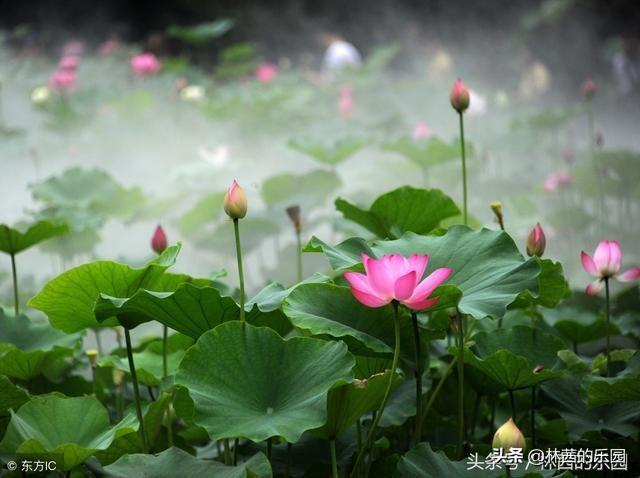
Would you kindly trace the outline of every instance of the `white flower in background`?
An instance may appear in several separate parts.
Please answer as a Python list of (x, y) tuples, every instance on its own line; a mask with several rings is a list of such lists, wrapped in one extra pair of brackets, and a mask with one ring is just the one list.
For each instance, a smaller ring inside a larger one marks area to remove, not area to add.
[(51, 92), (48, 86), (40, 86), (33, 89), (31, 95), (31, 101), (36, 105), (40, 105), (46, 103), (49, 99), (51, 95)]
[(202, 100), (205, 96), (205, 90), (203, 86), (199, 85), (188, 85), (181, 89), (179, 94), (181, 99), (185, 101), (192, 101), (194, 102)]
[(198, 153), (203, 160), (214, 166), (221, 166), (228, 162), (230, 150), (228, 145), (221, 145), (214, 148), (203, 146), (198, 149)]
[(486, 113), (487, 107), (487, 101), (486, 97), (480, 95), (474, 91), (470, 89), (469, 91), (470, 99), (469, 107), (466, 113), (470, 116), (482, 116)]

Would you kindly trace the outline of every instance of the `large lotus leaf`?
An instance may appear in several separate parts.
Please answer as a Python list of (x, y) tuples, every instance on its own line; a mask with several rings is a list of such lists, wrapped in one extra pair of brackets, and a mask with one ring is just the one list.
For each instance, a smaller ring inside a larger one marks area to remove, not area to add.
[(540, 266), (540, 274), (538, 278), (539, 285), (538, 290), (538, 295), (536, 298), (528, 291), (523, 292), (511, 306), (515, 308), (520, 307), (528, 307), (532, 304), (539, 305), (549, 308), (554, 308), (563, 300), (570, 296), (571, 292), (568, 282), (563, 273), (563, 266), (558, 262), (554, 262), (549, 259), (545, 259), (535, 258)]
[(47, 453), (61, 455), (63, 459), (62, 470), (70, 470), (84, 461), (98, 450), (103, 450), (109, 447), (116, 437), (131, 430), (135, 424), (135, 416), (130, 415), (114, 427), (110, 425), (108, 411), (95, 397), (65, 397), (50, 395), (34, 397), (16, 412), (12, 414), (6, 433), (0, 445), (0, 452), (9, 454), (22, 453)]
[(334, 141), (332, 144), (323, 144), (317, 143), (307, 140), (297, 140), (293, 139), (288, 142), (289, 147), (304, 154), (317, 161), (334, 166), (344, 161), (359, 151), (362, 147), (366, 145), (367, 141), (361, 138), (345, 138)]
[[(148, 348), (143, 351), (133, 354), (135, 367), (140, 383), (147, 386), (156, 387), (160, 385), (164, 377), (163, 362), (163, 357), (162, 353), (156, 353)], [(98, 365), (102, 367), (112, 367), (125, 373), (130, 374), (130, 368), (127, 358), (114, 355), (107, 355), (99, 360)], [(170, 376), (175, 374), (181, 361), (184, 356), (185, 351), (175, 351), (167, 354), (167, 373)]]
[(215, 222), (223, 213), (222, 205), (225, 194), (224, 192), (216, 192), (208, 195), (201, 199), (188, 211), (183, 215), (179, 221), (179, 228), (181, 233), (185, 236), (190, 235), (199, 230), (204, 226)]
[[(364, 413), (378, 409), (382, 400), (392, 372), (388, 370), (384, 373), (380, 373), (363, 380), (359, 380), (334, 388), (329, 392), (327, 402), (327, 420), (325, 425), (316, 432), (326, 439), (334, 439), (341, 435), (354, 425)], [(401, 377), (394, 371), (394, 387), (398, 386), (402, 381)]]
[[(484, 465), (485, 458), (478, 453), (478, 466), (474, 465), (475, 459), (473, 455), (461, 461), (451, 461), (443, 451), (434, 452), (429, 443), (420, 443), (398, 461), (396, 477), (401, 478), (429, 478), (436, 477), (459, 478), (494, 478), (505, 476), (505, 470), (501, 467), (490, 468)], [(510, 471), (510, 476), (516, 477), (535, 478), (542, 476), (546, 478), (556, 476), (557, 470), (542, 470), (538, 466), (526, 465), (526, 452), (525, 454), (525, 463), (519, 465), (517, 469)]]
[(23, 380), (30, 380), (39, 375), (59, 359), (70, 356), (79, 345), (81, 338), (79, 334), (66, 334), (54, 329), (46, 322), (32, 320), (22, 314), (16, 317), (7, 317), (2, 309), (0, 309), (0, 357), (0, 373), (12, 378)]
[(510, 236), (504, 232), (485, 229), (474, 231), (465, 226), (452, 226), (443, 236), (423, 236), (408, 232), (399, 239), (392, 241), (375, 241), (369, 246), (363, 239), (352, 238), (334, 247), (330, 247), (316, 238), (311, 239), (305, 251), (322, 251), (328, 257), (333, 268), (348, 268), (360, 263), (360, 251), (380, 257), (385, 254), (398, 253), (407, 256), (416, 253), (430, 255), (427, 273), (439, 267), (448, 267), (452, 269), (452, 274), (447, 281), (462, 291), (462, 297), (458, 306), (460, 312), (479, 318), (487, 316), (499, 317), (504, 315), (507, 306), (512, 303), (521, 292), (527, 290), (537, 295), (540, 267), (534, 258), (525, 261)]
[(66, 271), (47, 283), (39, 293), (29, 301), (28, 305), (45, 313), (54, 327), (70, 333), (90, 328), (114, 326), (118, 323), (114, 318), (99, 323), (95, 318), (94, 306), (101, 293), (116, 297), (130, 297), (140, 288), (163, 290), (173, 290), (156, 287), (160, 285), (175, 287), (179, 277), (186, 281), (185, 276), (178, 276), (174, 279), (164, 279), (166, 284), (160, 284), (164, 271), (174, 263), (180, 248), (179, 244), (168, 248), (157, 258), (149, 262), (141, 268), (135, 269), (129, 266), (111, 261), (97, 261), (85, 264)]
[(195, 46), (202, 46), (211, 41), (223, 35), (233, 28), (235, 24), (235, 20), (228, 18), (220, 18), (213, 21), (200, 23), (192, 26), (183, 26), (173, 25), (167, 28), (167, 35), (171, 37), (180, 39)]
[(179, 448), (172, 447), (156, 455), (144, 454), (134, 454), (126, 455), (103, 469), (105, 476), (113, 478), (173, 478), (177, 477), (190, 478), (212, 477), (219, 478), (271, 478), (272, 474), (269, 462), (264, 454), (258, 453), (244, 463), (234, 467), (226, 466), (216, 461), (199, 459)]
[(636, 352), (629, 360), (625, 369), (615, 377), (610, 378), (594, 377), (588, 387), (588, 407), (595, 407), (614, 403), (631, 401), (640, 402), (640, 353)]
[[(283, 310), (294, 326), (314, 336), (338, 338), (346, 343), (353, 354), (364, 356), (389, 356), (393, 353), (394, 337), (393, 312), (391, 305), (378, 308), (366, 307), (356, 300), (349, 288), (331, 284), (319, 283), (317, 284), (303, 284), (295, 288), (283, 304)], [(403, 356), (411, 359), (413, 355), (413, 336), (411, 320), (408, 315), (400, 315), (400, 325)]]
[(298, 285), (309, 283), (320, 283), (329, 281), (329, 277), (320, 273), (314, 273), (313, 275), (303, 280), (300, 284), (296, 284), (288, 288), (277, 282), (272, 282), (267, 285), (245, 304), (248, 311), (255, 305), (261, 312), (269, 312), (280, 309), (283, 302)]
[(7, 376), (0, 375), (0, 416), (7, 415), (10, 409), (18, 409), (23, 404), (29, 401), (29, 393), (22, 388), (12, 383)]
[(8, 254), (16, 254), (48, 239), (68, 233), (69, 229), (67, 224), (54, 223), (46, 220), (41, 220), (31, 225), (23, 232), (20, 230), (4, 224), (0, 224), (0, 250)]
[(625, 436), (629, 436), (638, 432), (637, 420), (640, 415), (640, 409), (636, 402), (625, 402), (588, 408), (585, 398), (586, 393), (583, 389), (584, 382), (579, 378), (567, 373), (563, 378), (541, 385), (543, 392), (561, 406), (558, 411), (567, 424), (568, 438), (573, 441), (578, 440), (588, 432), (606, 430)]
[(331, 172), (322, 170), (317, 170), (301, 175), (295, 175), (287, 173), (269, 178), (263, 183), (261, 193), (263, 199), (268, 206), (287, 206), (291, 204), (298, 204), (305, 210), (309, 210), (325, 203), (327, 198), (341, 185), (341, 181), (337, 175)]
[[(563, 304), (562, 306), (556, 309), (545, 311), (545, 319), (565, 338), (575, 344), (580, 344), (590, 342), (606, 336), (607, 332), (607, 324), (605, 318), (587, 309)], [(609, 329), (612, 334), (618, 333), (618, 329), (615, 324), (610, 324)]]
[(197, 287), (187, 282), (178, 286), (174, 292), (156, 292), (143, 289), (138, 289), (130, 298), (120, 298), (112, 297), (102, 294), (95, 305), (95, 312), (98, 322), (114, 316), (124, 317), (135, 322), (142, 322), (150, 320), (155, 320), (181, 333), (197, 339), (205, 332), (224, 322), (237, 319), (241, 310), (232, 298), (222, 296), (218, 290), (212, 287)]
[[(478, 369), (507, 390), (515, 390), (536, 385), (546, 380), (561, 376), (564, 372), (551, 370), (557, 362), (557, 352), (565, 348), (563, 342), (554, 336), (532, 328), (523, 326), (516, 326), (509, 329), (500, 329), (490, 332), (481, 332), (473, 336), (473, 351), (465, 348), (465, 363)], [(534, 374), (533, 369), (539, 365), (543, 365), (545, 369)]]
[(380, 238), (398, 238), (404, 233), (409, 231), (419, 234), (426, 234), (437, 228), (442, 220), (458, 215), (460, 212), (453, 200), (438, 189), (419, 189), (405, 186), (379, 196), (373, 203), (369, 210), (363, 209), (340, 198), (335, 201), (336, 208), (341, 211), (346, 219), (356, 222), (370, 231)]
[(319, 427), (325, 422), (327, 393), (331, 387), (351, 381), (354, 360), (344, 343), (297, 337), (285, 340), (270, 329), (232, 321), (222, 324), (201, 336), (196, 345), (187, 351), (176, 377), (176, 383), (186, 387), (195, 405), (194, 422), (206, 429), (212, 439), (242, 437), (255, 441), (261, 441), (274, 436), (281, 436), (290, 443), (295, 443), (304, 431)]
[[(435, 137), (426, 139), (414, 139), (407, 137), (403, 137), (393, 142), (389, 142), (382, 145), (384, 151), (399, 153), (420, 166), (429, 166), (459, 158), (461, 154), (460, 143), (459, 139), (454, 139), (451, 143), (447, 143)], [(470, 143), (466, 143), (466, 148), (468, 153), (472, 152), (472, 147)]]

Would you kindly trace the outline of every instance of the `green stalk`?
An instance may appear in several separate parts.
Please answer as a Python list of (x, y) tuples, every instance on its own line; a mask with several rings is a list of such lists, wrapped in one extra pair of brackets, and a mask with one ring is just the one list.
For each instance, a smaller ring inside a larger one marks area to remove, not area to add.
[(357, 472), (366, 451), (372, 446), (375, 433), (377, 427), (389, 399), (390, 394), (399, 360), (400, 344), (400, 331), (398, 313), (398, 302), (394, 300), (392, 303), (393, 307), (393, 315), (395, 339), (393, 361), (392, 359), (391, 371), (389, 379), (381, 405), (369, 430), (365, 444), (358, 454), (353, 468), (350, 475), (352, 478), (356, 476)]
[(103, 350), (101, 338), (99, 329), (95, 328), (97, 329), (93, 329), (95, 336), (96, 344), (98, 352), (100, 356), (104, 355)]
[(168, 375), (168, 361), (167, 357), (168, 353), (168, 327), (165, 325), (163, 325), (163, 378), (166, 378)]
[(239, 221), (236, 217), (234, 220), (233, 218), (235, 236), (236, 250), (238, 268), (240, 291), (240, 321), (244, 323), (245, 317), (245, 306), (244, 308), (245, 299), (244, 278), (240, 238)]
[(606, 323), (607, 327), (606, 342), (606, 352), (605, 350), (606, 358), (606, 377), (610, 377), (610, 300), (609, 281), (609, 277), (604, 278), (605, 283), (606, 299)]
[(168, 399), (167, 405), (166, 412), (165, 410), (167, 422), (168, 441), (169, 447), (172, 447), (174, 443), (173, 434), (173, 426), (171, 410), (171, 405), (173, 398), (173, 392)]
[(531, 423), (532, 445), (532, 449), (536, 449), (536, 443), (535, 420), (535, 415), (536, 393), (536, 386), (534, 385), (531, 389)]
[(228, 466), (231, 464), (231, 458), (229, 440), (227, 437), (223, 442), (224, 448), (224, 464)]
[(235, 466), (236, 466), (237, 462), (237, 452), (239, 444), (239, 440), (240, 439), (236, 438), (234, 440), (234, 445), (232, 461), (232, 465)]
[(429, 400), (426, 404), (422, 413), (422, 419), (423, 423), (427, 416), (430, 409), (442, 388), (448, 376), (457, 360), (452, 360), (448, 365), (437, 385)]
[(360, 418), (359, 417), (356, 423), (356, 429), (357, 447), (357, 451), (359, 454), (362, 448), (362, 430)]
[(285, 478), (290, 478), (290, 472), (292, 461), (292, 443), (287, 442), (287, 459), (285, 469)]
[(508, 391), (513, 420), (515, 421), (516, 419), (517, 412), (515, 402), (513, 390), (509, 389), (511, 390)]
[(267, 454), (267, 458), (271, 463), (272, 451), (272, 437), (269, 437), (267, 440), (267, 450), (266, 456)]
[(142, 442), (143, 452), (147, 454), (149, 449), (148, 446), (147, 439), (144, 428), (144, 422), (142, 412), (139, 390), (138, 380), (134, 362), (130, 334), (128, 328), (124, 328), (125, 332), (126, 347), (130, 371), (133, 384), (133, 388), (136, 408), (137, 417), (139, 422), (140, 432)]
[(464, 426), (464, 336), (463, 317), (458, 312), (457, 316), (458, 320), (458, 358), (457, 362), (458, 378), (458, 455), (461, 460), (463, 458), (464, 448), (464, 435), (465, 431)]
[(413, 328), (414, 344), (416, 368), (415, 367), (416, 389), (416, 409), (415, 428), (413, 440), (414, 445), (421, 441), (422, 419), (421, 415), (422, 411), (422, 367), (421, 361), (422, 357), (421, 350), (420, 334), (417, 316), (416, 312), (412, 311), (411, 313)]
[(330, 442), (331, 455), (332, 471), (332, 477), (335, 478), (339, 478), (337, 463), (336, 448), (335, 439), (331, 439)]
[(302, 253), (301, 235), (301, 231), (297, 230), (296, 232), (297, 250), (297, 281), (299, 284), (302, 280), (303, 276)]
[(11, 259), (12, 271), (13, 282), (14, 294), (14, 301), (15, 315), (17, 316), (19, 313), (19, 298), (18, 289), (17, 274), (15, 258), (15, 253), (10, 254)]
[(467, 200), (467, 186), (466, 163), (466, 152), (465, 148), (464, 127), (463, 115), (462, 112), (459, 112), (459, 123), (461, 146), (462, 169), (463, 191), (463, 221), (465, 225), (468, 225)]

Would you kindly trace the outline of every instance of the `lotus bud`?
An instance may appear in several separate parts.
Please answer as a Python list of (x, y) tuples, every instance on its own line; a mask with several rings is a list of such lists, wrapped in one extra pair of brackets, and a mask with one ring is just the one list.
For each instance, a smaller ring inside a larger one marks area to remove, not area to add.
[(538, 222), (529, 235), (527, 240), (526, 247), (526, 251), (529, 257), (536, 256), (541, 257), (545, 251), (546, 243), (546, 238), (543, 229)]
[(113, 382), (116, 387), (121, 387), (119, 386), (123, 385), (125, 373), (122, 370), (114, 369), (112, 374)]
[(294, 226), (295, 231), (299, 233), (302, 229), (301, 218), (301, 208), (297, 205), (286, 208), (286, 213), (291, 220)]
[(543, 364), (539, 364), (534, 367), (533, 372), (534, 374), (538, 374), (544, 370), (545, 366)]
[(155, 231), (151, 241), (151, 246), (154, 251), (158, 254), (162, 254), (167, 247), (167, 238), (162, 226), (158, 225)]
[(495, 215), (498, 222), (502, 230), (503, 228), (504, 231), (503, 212), (502, 203), (499, 201), (495, 201), (490, 204), (491, 211), (492, 210)]
[(85, 353), (89, 361), (91, 367), (93, 368), (95, 367), (98, 354), (98, 351), (95, 349), (89, 349), (85, 351)]
[(507, 452), (512, 448), (518, 448), (524, 450), (526, 445), (525, 438), (519, 428), (517, 427), (512, 418), (511, 418), (497, 430), (493, 438), (492, 447), (502, 449)]
[(602, 133), (603, 132), (598, 131), (595, 136), (595, 142), (597, 147), (602, 148), (604, 145), (604, 137)]
[(469, 91), (460, 79), (457, 79), (451, 91), (450, 96), (450, 101), (452, 106), (458, 113), (462, 113), (468, 109), (470, 102), (470, 98)]
[(247, 210), (247, 200), (245, 194), (238, 184), (235, 179), (229, 188), (224, 198), (224, 212), (232, 219), (239, 219), (245, 217)]
[(584, 82), (582, 86), (582, 94), (585, 99), (590, 100), (594, 97), (597, 91), (597, 87), (595, 82), (591, 78), (587, 78)]

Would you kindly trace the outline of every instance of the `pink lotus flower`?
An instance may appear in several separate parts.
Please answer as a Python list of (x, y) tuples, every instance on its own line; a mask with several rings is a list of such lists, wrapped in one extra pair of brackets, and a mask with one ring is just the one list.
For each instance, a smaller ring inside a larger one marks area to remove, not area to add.
[(582, 86), (582, 95), (583, 95), (585, 99), (590, 100), (594, 97), (597, 91), (597, 87), (595, 82), (591, 78), (587, 78), (584, 82)]
[(349, 118), (352, 114), (354, 103), (352, 94), (352, 90), (351, 86), (347, 85), (343, 85), (340, 89), (340, 98), (338, 104), (338, 111), (341, 117), (345, 118)]
[(111, 39), (106, 41), (99, 46), (98, 53), (101, 56), (106, 56), (114, 53), (120, 49), (120, 44), (116, 39)]
[(79, 57), (70, 55), (60, 58), (58, 65), (58, 69), (63, 70), (76, 70), (79, 64)]
[(552, 174), (544, 181), (544, 189), (549, 192), (553, 192), (561, 186), (565, 186), (571, 184), (572, 178), (570, 174), (562, 172)]
[(386, 255), (379, 259), (372, 258), (363, 253), (361, 255), (366, 274), (354, 272), (346, 272), (344, 276), (351, 286), (351, 291), (357, 300), (366, 306), (374, 308), (384, 306), (395, 299), (407, 307), (414, 310), (421, 310), (435, 305), (440, 297), (429, 298), (430, 294), (443, 282), (447, 279), (452, 272), (450, 268), (439, 268), (433, 272), (421, 281), (427, 266), (429, 256), (415, 254), (407, 258), (399, 254)]
[(242, 189), (238, 184), (236, 180), (234, 180), (224, 197), (223, 206), (225, 213), (232, 219), (237, 219), (244, 218), (247, 212), (247, 207), (248, 207), (246, 195)]
[(279, 71), (278, 67), (274, 64), (270, 63), (262, 63), (257, 69), (255, 73), (256, 78), (259, 82), (264, 83), (269, 83), (275, 79), (278, 75)]
[(59, 91), (67, 91), (75, 87), (76, 81), (76, 72), (73, 70), (62, 70), (58, 69), (53, 73), (49, 79), (49, 87), (54, 90)]
[(431, 131), (429, 127), (426, 123), (422, 122), (417, 122), (414, 128), (413, 135), (414, 140), (415, 139), (425, 139), (430, 137), (431, 135)]
[(619, 273), (622, 261), (622, 251), (618, 241), (601, 241), (596, 248), (593, 258), (582, 250), (581, 255), (581, 259), (582, 265), (586, 272), (598, 279), (587, 286), (586, 290), (586, 294), (590, 296), (595, 295), (602, 290), (604, 280), (611, 278), (615, 278), (622, 282), (630, 282), (640, 278), (640, 267), (634, 267), (623, 273)]
[(167, 247), (168, 244), (167, 237), (161, 225), (158, 225), (152, 237), (151, 242), (151, 248), (158, 254), (162, 254)]
[(453, 108), (459, 113), (461, 113), (468, 109), (470, 102), (470, 94), (468, 89), (461, 80), (458, 78), (455, 82), (450, 93), (450, 102)]
[(85, 44), (81, 41), (73, 40), (66, 43), (63, 47), (62, 56), (80, 56), (84, 54), (85, 48)]
[(161, 66), (159, 61), (156, 56), (152, 53), (144, 53), (135, 56), (131, 58), (131, 66), (133, 71), (135, 75), (140, 76), (148, 76), (156, 73), (160, 70)]
[(526, 247), (526, 251), (529, 257), (534, 256), (542, 257), (546, 247), (546, 238), (543, 229), (538, 222), (529, 235), (527, 240)]

